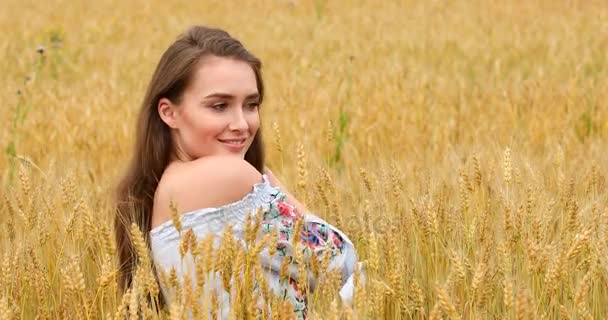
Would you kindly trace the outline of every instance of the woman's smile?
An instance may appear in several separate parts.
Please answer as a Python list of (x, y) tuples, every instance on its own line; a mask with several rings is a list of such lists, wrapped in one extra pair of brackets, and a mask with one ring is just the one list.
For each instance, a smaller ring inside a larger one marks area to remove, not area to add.
[(222, 143), (229, 151), (238, 152), (245, 146), (245, 142), (248, 140), (244, 138), (242, 139), (218, 139), (218, 141)]

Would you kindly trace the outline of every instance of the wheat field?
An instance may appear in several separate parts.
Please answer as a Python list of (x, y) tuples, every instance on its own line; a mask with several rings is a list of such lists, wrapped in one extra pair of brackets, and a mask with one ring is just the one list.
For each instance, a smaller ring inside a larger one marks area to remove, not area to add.
[[(153, 313), (144, 293), (159, 291), (153, 283), (142, 285), (123, 296), (117, 288), (112, 198), (114, 187), (131, 153), (136, 113), (157, 61), (168, 45), (189, 26), (197, 23), (226, 29), (262, 60), (267, 94), (261, 113), (268, 165), (308, 208), (350, 235), (365, 266), (365, 278), (358, 277), (353, 305), (341, 305), (331, 275), (310, 298), (310, 319), (608, 319), (608, 64), (608, 4), (604, 1), (481, 1), (346, 1), (342, 0), (182, 1), (60, 1), (2, 0), (0, 7), (2, 98), (0, 138), (0, 319), (112, 319), (116, 318), (181, 319), (189, 310), (199, 315), (214, 314), (214, 299), (202, 312), (186, 302)], [(255, 317), (248, 278), (237, 289), (234, 318)], [(236, 269), (257, 270), (247, 254), (232, 250)], [(290, 319), (290, 307), (272, 298), (272, 319)], [(133, 230), (142, 263), (141, 270), (146, 270), (145, 244), (138, 230)], [(202, 244), (206, 258), (216, 254)]]

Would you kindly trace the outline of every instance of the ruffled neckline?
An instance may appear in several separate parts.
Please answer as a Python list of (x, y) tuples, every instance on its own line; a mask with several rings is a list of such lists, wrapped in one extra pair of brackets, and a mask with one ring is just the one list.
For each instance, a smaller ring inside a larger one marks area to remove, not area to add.
[[(180, 218), (182, 225), (186, 225), (191, 221), (196, 220), (197, 217), (213, 212), (238, 212), (243, 210), (241, 209), (248, 207), (251, 203), (260, 198), (263, 192), (268, 190), (268, 188), (275, 189), (270, 183), (266, 174), (262, 174), (262, 181), (254, 184), (251, 191), (245, 195), (242, 199), (235, 201), (219, 207), (209, 207), (192, 210), (181, 214)], [(176, 232), (172, 218), (151, 229), (150, 234), (149, 232), (151, 238), (155, 238), (172, 230)]]

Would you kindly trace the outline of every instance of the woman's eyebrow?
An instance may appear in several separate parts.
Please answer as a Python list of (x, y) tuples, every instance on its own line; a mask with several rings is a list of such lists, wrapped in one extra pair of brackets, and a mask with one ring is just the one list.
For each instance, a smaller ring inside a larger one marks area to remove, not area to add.
[(260, 97), (259, 93), (255, 92), (257, 93), (253, 93), (246, 96), (246, 100), (247, 99), (259, 98)]
[[(216, 93), (212, 93), (204, 97), (205, 99), (212, 98), (235, 99), (235, 96), (230, 94), (217, 92)], [(246, 96), (245, 99), (249, 100), (250, 99), (257, 99), (260, 97), (259, 93), (255, 92), (257, 93), (253, 93)]]
[(210, 98), (219, 98), (230, 99), (234, 98), (234, 96), (229, 94), (223, 93), (212, 93), (206, 96), (205, 95), (205, 99)]

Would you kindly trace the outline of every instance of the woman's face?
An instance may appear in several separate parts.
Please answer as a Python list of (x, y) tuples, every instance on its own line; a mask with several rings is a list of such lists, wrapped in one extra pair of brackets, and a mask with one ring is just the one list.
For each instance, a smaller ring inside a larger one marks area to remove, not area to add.
[(179, 104), (175, 104), (166, 99), (160, 99), (159, 104), (159, 112), (164, 121), (172, 128), (172, 137), (176, 150), (178, 159), (185, 160), (193, 160), (205, 156), (230, 154), (244, 158), (245, 154), (250, 146), (260, 125), (258, 108), (260, 101), (255, 74), (251, 66), (245, 62), (225, 57), (210, 56), (203, 59), (198, 65), (193, 78), (183, 94)]

